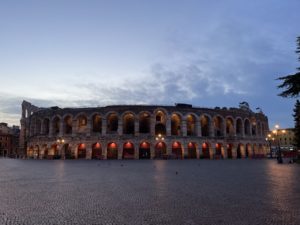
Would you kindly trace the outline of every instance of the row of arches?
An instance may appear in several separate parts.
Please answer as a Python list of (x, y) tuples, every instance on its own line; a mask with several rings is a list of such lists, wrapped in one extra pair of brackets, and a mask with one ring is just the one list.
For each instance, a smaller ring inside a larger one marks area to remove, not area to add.
[(133, 135), (138, 133), (141, 134), (150, 134), (155, 135), (159, 134), (171, 136), (202, 136), (206, 137), (211, 136), (219, 137), (226, 136), (264, 136), (268, 128), (267, 127), (264, 122), (258, 121), (255, 117), (242, 119), (241, 117), (234, 118), (231, 116), (224, 117), (220, 115), (211, 116), (207, 114), (203, 114), (199, 117), (193, 113), (190, 113), (184, 116), (178, 112), (173, 112), (170, 116), (162, 110), (157, 110), (154, 115), (149, 112), (142, 112), (137, 116), (132, 112), (126, 112), (121, 117), (115, 112), (111, 112), (104, 116), (98, 113), (93, 113), (90, 118), (85, 114), (81, 113), (74, 117), (70, 114), (67, 114), (62, 117), (58, 115), (51, 118), (44, 118), (32, 117), (30, 128), (30, 136), (37, 135), (70, 135), (76, 133), (99, 133), (103, 135), (108, 134), (116, 134)]
[(168, 144), (162, 141), (152, 144), (146, 141), (143, 141), (137, 145), (129, 141), (119, 144), (115, 142), (108, 142), (105, 146), (98, 142), (95, 143), (90, 146), (84, 143), (80, 143), (72, 147), (71, 145), (67, 143), (61, 146), (57, 144), (53, 144), (49, 149), (47, 145), (38, 146), (38, 145), (29, 147), (27, 151), (27, 157), (43, 158), (86, 159), (88, 158), (93, 159), (163, 159), (168, 158), (177, 159), (181, 159), (185, 158), (190, 159), (202, 158), (207, 159), (216, 158), (214, 159), (233, 158), (246, 158), (255, 155), (265, 155), (264, 145), (258, 144), (260, 145), (240, 144), (235, 145), (232, 143), (225, 144), (221, 143), (212, 144), (208, 142), (204, 142), (199, 145), (194, 142), (190, 142), (185, 146), (179, 141), (175, 141), (171, 143), (170, 149), (168, 149)]

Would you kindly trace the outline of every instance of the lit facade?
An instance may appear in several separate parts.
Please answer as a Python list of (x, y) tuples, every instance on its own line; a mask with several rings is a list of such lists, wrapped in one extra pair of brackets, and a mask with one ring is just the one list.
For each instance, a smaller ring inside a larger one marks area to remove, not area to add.
[(35, 106), (23, 100), (22, 107), (20, 145), (21, 149), (27, 157), (45, 159), (59, 158), (66, 159), (157, 159), (166, 158), (183, 159), (192, 158), (197, 159), (201, 158), (216, 159), (256, 157), (264, 157), (268, 151), (268, 147), (265, 138), (269, 130), (267, 117), (261, 112), (255, 113), (246, 107), (232, 108), (200, 108), (185, 104), (178, 104), (174, 106), (134, 105), (119, 105), (90, 108), (61, 108), (57, 107), (41, 108)]

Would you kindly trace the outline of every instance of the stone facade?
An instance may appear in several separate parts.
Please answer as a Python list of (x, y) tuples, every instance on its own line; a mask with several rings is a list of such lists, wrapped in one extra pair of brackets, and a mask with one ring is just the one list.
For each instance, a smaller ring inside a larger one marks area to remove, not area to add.
[(229, 158), (264, 157), (268, 150), (265, 137), (269, 129), (267, 117), (261, 112), (255, 113), (247, 107), (241, 106), (237, 108), (200, 108), (185, 104), (178, 104), (174, 106), (134, 105), (118, 105), (90, 108), (61, 108), (57, 107), (41, 108), (35, 106), (25, 100), (22, 104), (22, 110), (20, 144), (22, 150), (27, 157), (45, 159), (59, 158), (66, 159), (77, 158), (92, 159), (139, 159), (172, 158), (180, 159), (187, 158), (208, 158), (212, 159)]

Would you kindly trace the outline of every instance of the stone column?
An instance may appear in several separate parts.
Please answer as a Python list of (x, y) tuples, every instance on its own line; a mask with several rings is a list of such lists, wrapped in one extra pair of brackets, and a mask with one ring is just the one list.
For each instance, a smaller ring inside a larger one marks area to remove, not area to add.
[(123, 135), (123, 122), (124, 121), (120, 120), (118, 122), (118, 135)]
[(155, 145), (154, 145), (150, 143), (150, 158), (153, 159), (154, 159), (155, 155)]
[(89, 117), (88, 116), (87, 123), (87, 129), (86, 136), (89, 137), (91, 136), (92, 130), (92, 119)]
[(155, 136), (155, 128), (156, 122), (155, 117), (151, 116), (150, 121), (150, 130), (151, 136)]
[(50, 119), (49, 126), (49, 133), (48, 137), (50, 138), (53, 137), (53, 123)]
[(62, 137), (63, 135), (63, 130), (64, 126), (62, 125), (64, 125), (63, 121), (64, 123), (63, 119), (60, 120), (59, 129), (59, 137)]
[(215, 147), (216, 143), (211, 143), (211, 145), (209, 145), (209, 147), (210, 159), (214, 159), (215, 151)]
[(202, 136), (202, 132), (201, 127), (200, 120), (196, 120), (196, 134), (198, 137)]
[(73, 119), (72, 122), (72, 137), (75, 137), (78, 129), (78, 125), (77, 127), (78, 124), (76, 119)]
[(181, 124), (182, 128), (182, 131), (181, 136), (182, 134), (185, 138), (187, 135), (187, 122), (185, 118), (184, 121), (183, 119)]
[(134, 124), (134, 132), (135, 136), (139, 136), (139, 120), (137, 119), (135, 119)]
[(215, 135), (214, 130), (213, 121), (210, 121), (209, 126), (209, 137), (214, 137)]
[(123, 153), (123, 147), (122, 143), (118, 142), (117, 144), (118, 148), (118, 158), (119, 160), (122, 159)]
[(171, 136), (171, 117), (168, 116), (167, 118), (166, 125), (166, 136)]
[(134, 159), (139, 159), (139, 145), (135, 143), (134, 144)]
[(236, 159), (237, 157), (237, 147), (234, 145), (232, 145), (232, 159)]
[(221, 149), (221, 153), (224, 159), (227, 159), (227, 152), (223, 145), (222, 145)]
[(106, 134), (107, 122), (106, 118), (103, 118), (102, 121), (102, 136), (106, 136)]
[[(102, 153), (103, 159), (107, 159), (107, 143), (105, 142), (104, 141), (101, 147), (102, 147)], [(103, 132), (103, 129), (102, 130)]]
[(196, 147), (196, 158), (199, 159), (200, 159), (200, 155), (202, 154), (202, 148), (201, 144), (198, 144), (197, 142)]
[(86, 144), (86, 159), (91, 159), (92, 157), (92, 148), (90, 144)]

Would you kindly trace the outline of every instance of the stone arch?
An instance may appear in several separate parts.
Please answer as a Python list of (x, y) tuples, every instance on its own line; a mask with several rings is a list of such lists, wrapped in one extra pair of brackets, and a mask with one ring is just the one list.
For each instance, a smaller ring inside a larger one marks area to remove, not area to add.
[(42, 134), (41, 133), (42, 127), (42, 120), (38, 118), (36, 120), (36, 129), (34, 130), (36, 130), (35, 134), (38, 135)]
[(210, 137), (210, 130), (211, 122), (211, 118), (210, 116), (206, 114), (202, 114), (200, 117), (200, 121), (202, 136), (208, 137), (209, 135)]
[(156, 110), (154, 116), (155, 114), (155, 135), (161, 134), (162, 135), (166, 135), (166, 129), (167, 115), (164, 110)]
[(80, 143), (79, 145), (78, 143), (77, 152), (77, 158), (80, 159), (86, 159), (86, 144), (82, 143)]
[(75, 116), (75, 117), (77, 128), (77, 132), (80, 133), (85, 133), (87, 131), (88, 121), (88, 116), (84, 113), (80, 113)]
[(208, 159), (210, 159), (210, 144), (207, 142), (203, 142), (201, 147), (202, 149), (202, 153), (201, 158)]
[(172, 144), (172, 154), (173, 158), (178, 159), (182, 159), (182, 146), (180, 142), (178, 141), (174, 141)]
[(196, 136), (197, 134), (196, 126), (197, 116), (195, 114), (191, 113), (189, 113), (186, 117), (187, 134), (187, 136)]
[(107, 132), (110, 134), (117, 133), (118, 131), (119, 116), (118, 115), (116, 112), (112, 112), (108, 114), (106, 118), (107, 118)]
[(118, 146), (115, 142), (111, 142), (107, 144), (107, 159), (118, 159)]
[(149, 112), (144, 111), (139, 113), (139, 133), (150, 133), (151, 120), (151, 116), (150, 112)]
[(125, 159), (134, 159), (135, 153), (135, 148), (133, 143), (129, 141), (125, 142), (123, 145), (123, 149), (122, 158)]
[(181, 135), (182, 131), (181, 122), (182, 124), (182, 118), (181, 114), (177, 112), (173, 112), (171, 116), (171, 135), (177, 136)]
[(234, 119), (230, 116), (229, 116), (227, 117), (226, 118), (226, 136), (230, 136), (231, 137), (235, 135), (234, 123)]
[(43, 144), (41, 148), (41, 153), (40, 154), (42, 159), (47, 159), (48, 157), (48, 148), (47, 144)]
[(251, 127), (250, 125), (251, 129), (251, 134), (252, 136), (256, 136), (257, 134), (257, 122), (255, 118), (253, 116), (251, 119)]
[(63, 121), (63, 132), (65, 135), (72, 134), (73, 126), (73, 122), (72, 115), (70, 114), (66, 114), (65, 116), (64, 114)]
[(245, 152), (245, 156), (246, 158), (251, 157), (251, 146), (248, 142), (246, 145)]
[(187, 158), (190, 159), (196, 159), (197, 157), (197, 150), (196, 143), (194, 142), (189, 142), (187, 148), (188, 149), (187, 154)]
[(216, 115), (213, 119), (214, 128), (214, 132), (216, 137), (224, 136), (224, 118), (222, 116), (218, 115)]
[(144, 141), (140, 143), (139, 148), (139, 159), (149, 159), (151, 158), (150, 143), (145, 141)]
[(245, 119), (244, 120), (244, 132), (245, 136), (250, 136), (251, 135), (250, 128), (250, 122), (248, 118), (247, 118)]
[(155, 159), (162, 159), (167, 153), (167, 147), (165, 143), (166, 142), (158, 142), (155, 146)]
[(98, 113), (94, 113), (91, 115), (92, 125), (92, 132), (97, 133), (101, 133), (102, 131), (102, 116)]
[(43, 121), (43, 127), (42, 131), (43, 129), (43, 134), (48, 135), (49, 135), (50, 131), (50, 119), (48, 118), (44, 118)]
[(123, 134), (134, 134), (135, 132), (135, 117), (134, 113), (130, 112), (126, 112), (122, 115), (123, 125)]
[(236, 158), (239, 159), (243, 158), (243, 154), (242, 147), (243, 149), (243, 144), (239, 143), (236, 150)]
[(60, 131), (60, 123), (61, 119), (60, 116), (57, 115), (53, 117), (52, 120), (52, 127), (53, 135), (59, 135)]
[(102, 159), (102, 147), (100, 143), (98, 142), (97, 142), (93, 144), (92, 147), (92, 159)]
[(64, 152), (65, 156), (65, 159), (74, 159), (75, 157), (72, 151), (71, 147), (69, 143), (65, 143), (62, 148)]
[(232, 143), (228, 143), (226, 147), (227, 147), (227, 157), (228, 159), (232, 159), (233, 157), (232, 148), (233, 150), (233, 144)]
[(243, 123), (241, 118), (239, 117), (240, 118), (236, 118), (236, 135), (240, 137), (243, 135)]

